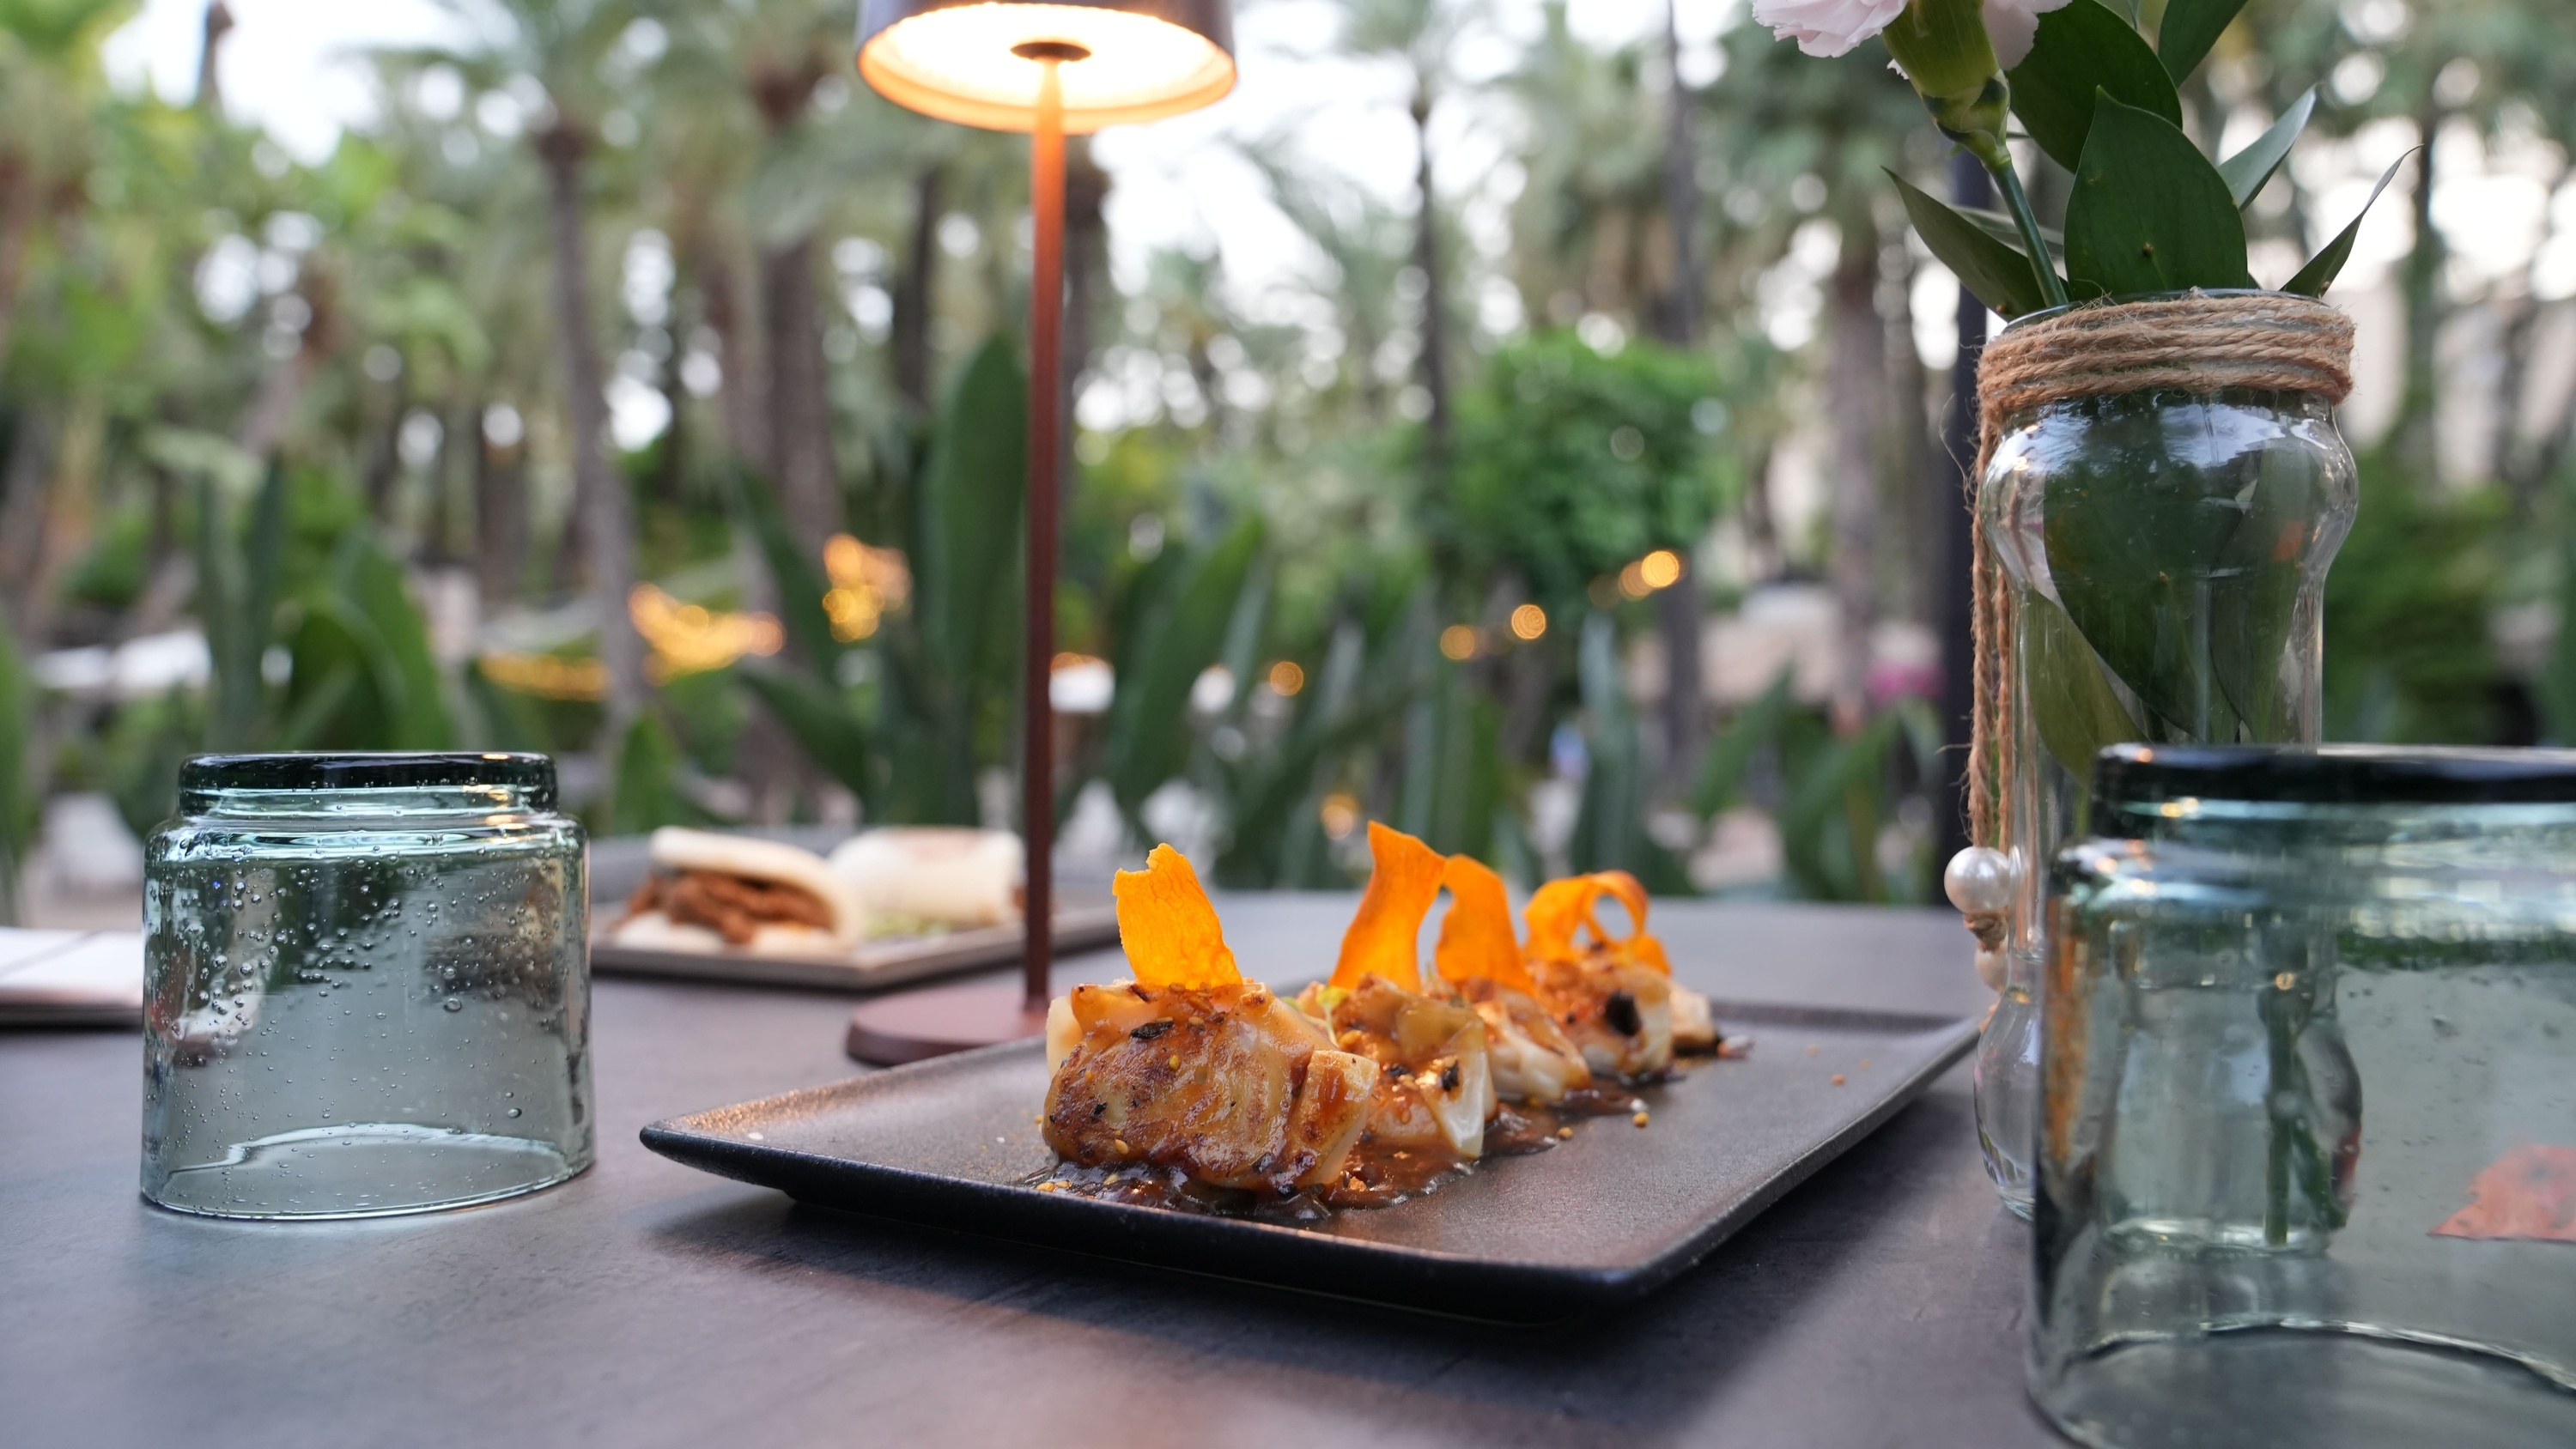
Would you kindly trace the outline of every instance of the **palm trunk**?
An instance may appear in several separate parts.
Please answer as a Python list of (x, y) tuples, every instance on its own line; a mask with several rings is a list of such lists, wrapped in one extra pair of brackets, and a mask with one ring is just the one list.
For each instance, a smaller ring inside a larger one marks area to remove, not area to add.
[(1693, 346), (1699, 338), (1702, 308), (1697, 229), (1701, 200), (1691, 122), (1695, 100), (1680, 76), (1681, 47), (1677, 31), (1677, 3), (1667, 3), (1667, 56), (1671, 69), (1666, 112), (1666, 144), (1664, 162), (1664, 204), (1670, 240), (1672, 272), (1670, 289), (1658, 318), (1664, 339), (1678, 346)]
[(581, 169), (588, 138), (565, 122), (538, 133), (534, 145), (547, 179), (557, 339), (564, 376), (575, 489), (572, 525), (578, 532), (600, 625), (600, 656), (608, 674), (607, 739), (613, 747), (644, 702), (643, 648), (626, 609), (636, 570), (630, 500), (607, 455), (607, 417), (602, 370), (592, 326), (581, 196)]
[(483, 435), (480, 408), (473, 410), (472, 435), (478, 578), (484, 603), (492, 606), (515, 600), (525, 584), (529, 540), (529, 518), (516, 445), (505, 452)]
[(789, 523), (818, 555), (823, 540), (843, 530), (844, 522), (834, 455), (826, 367), (819, 324), (811, 235), (762, 253), (759, 262), (764, 334), (768, 355), (768, 433), (775, 456), (774, 476)]
[(72, 400), (44, 500), (40, 550), (25, 584), (17, 624), (27, 645), (42, 650), (50, 638), (62, 588), (71, 568), (88, 553), (94, 533), (101, 456), (105, 441), (107, 412), (103, 401), (93, 392), (84, 392)]
[(1886, 391), (1885, 328), (1874, 304), (1879, 274), (1878, 236), (1866, 213), (1846, 218), (1840, 259), (1831, 281), (1832, 310), (1828, 393), (1835, 413), (1832, 477), (1832, 551), (1828, 572), (1840, 615), (1840, 663), (1833, 701), (1838, 728), (1855, 729), (1866, 712), (1870, 633), (1875, 614), (1876, 576), (1877, 443)]
[(936, 231), (943, 205), (944, 181), (942, 169), (933, 166), (915, 178), (914, 214), (905, 267), (895, 290), (892, 332), (894, 373), (897, 392), (917, 415), (927, 415), (931, 405), (931, 321), (934, 308), (937, 259)]
[(719, 405), (727, 448), (740, 460), (765, 472), (774, 472), (775, 464), (766, 431), (767, 406), (759, 354), (743, 314), (736, 271), (712, 240), (697, 250), (695, 267), (703, 321), (717, 338), (720, 378)]
[(1451, 412), (1447, 366), (1446, 298), (1437, 227), (1437, 209), (1427, 131), (1431, 100), (1428, 76), (1418, 78), (1411, 110), (1418, 144), (1417, 179), (1420, 199), (1413, 254), (1424, 281), (1419, 374), (1430, 404), (1425, 421), (1426, 451), (1435, 477), (1445, 471), (1450, 450)]
[(2419, 139), (2416, 184), (2411, 203), (2415, 241), (2400, 273), (2406, 309), (2404, 392), (2391, 436), (2393, 447), (2406, 472), (2422, 486), (2433, 485), (2438, 462), (2434, 420), (2439, 400), (2438, 340), (2445, 310), (2441, 293), (2447, 251), (2431, 213), (2435, 186), (2434, 141), (2441, 117), (2430, 98), (2429, 87), (2414, 117)]
[[(1672, 283), (1659, 317), (1666, 340), (1679, 348), (1697, 345), (1701, 323), (1697, 223), (1701, 200), (1691, 122), (1694, 101), (1681, 76), (1676, 3), (1667, 3), (1666, 51), (1671, 73), (1667, 98), (1664, 200), (1671, 251)], [(1687, 550), (1683, 575), (1658, 595), (1654, 611), (1666, 658), (1666, 687), (1662, 705), (1666, 779), (1671, 785), (1685, 785), (1696, 769), (1706, 723), (1702, 679), (1703, 597), (1696, 569), (1689, 567)]]
[(16, 154), (0, 155), (0, 358), (6, 358), (12, 335), (27, 246), (39, 212), (36, 184), (24, 159)]

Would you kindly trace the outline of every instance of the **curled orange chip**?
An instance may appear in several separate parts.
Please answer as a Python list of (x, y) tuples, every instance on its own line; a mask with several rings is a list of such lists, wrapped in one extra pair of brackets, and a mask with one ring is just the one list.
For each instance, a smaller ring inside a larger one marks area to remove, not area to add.
[(1375, 867), (1356, 914), (1345, 935), (1331, 985), (1352, 990), (1368, 975), (1376, 975), (1407, 991), (1420, 991), (1417, 944), (1421, 924), (1441, 888), (1445, 859), (1419, 839), (1371, 821), (1368, 836)]
[(1443, 881), (1453, 897), (1434, 954), (1439, 976), (1453, 982), (1482, 978), (1529, 993), (1535, 990), (1520, 951), (1503, 881), (1492, 869), (1465, 855), (1454, 855), (1445, 862)]
[[(1610, 871), (1549, 881), (1534, 894), (1524, 912), (1531, 928), (1529, 954), (1533, 959), (1555, 961), (1579, 959), (1593, 950), (1609, 947), (1650, 968), (1669, 974), (1669, 964), (1659, 941), (1645, 932), (1647, 895), (1641, 883), (1625, 871)], [(1613, 938), (1600, 922), (1594, 907), (1604, 894), (1618, 900), (1629, 911), (1632, 933), (1624, 939)], [(1589, 930), (1590, 943), (1577, 942), (1577, 931)]]
[(1188, 860), (1166, 843), (1150, 851), (1144, 872), (1118, 871), (1113, 884), (1121, 943), (1137, 982), (1150, 987), (1209, 987), (1242, 981), (1232, 952), (1224, 942), (1219, 920)]

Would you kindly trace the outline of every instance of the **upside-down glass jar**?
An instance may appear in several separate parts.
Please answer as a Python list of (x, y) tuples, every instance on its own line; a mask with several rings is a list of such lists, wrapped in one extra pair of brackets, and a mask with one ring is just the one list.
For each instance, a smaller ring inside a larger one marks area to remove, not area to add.
[(555, 812), (555, 769), (543, 756), (500, 754), (199, 756), (182, 766), (180, 814), (147, 842), (144, 1197), (170, 1209), (233, 1218), (338, 1218), (412, 1212), (511, 1197), (569, 1179), (592, 1162), (584, 835), (578, 823)]
[(2086, 1445), (2466, 1446), (2576, 1443), (2576, 752), (2127, 747), (2105, 754), (2092, 797), (2093, 836), (2062, 853), (2053, 871), (2029, 1373), (2033, 1398), (2059, 1426)]
[[(2002, 996), (1982, 1036), (1974, 1073), (1980, 1138), (1989, 1173), (2014, 1211), (2029, 1212), (2039, 1026), (2035, 987), (2047, 940), (2042, 907), (2047, 865), (2064, 843), (2090, 833), (2089, 779), (2095, 753), (2111, 743), (2313, 743), (2320, 737), (2323, 582), (2358, 508), (2354, 460), (2335, 427), (2332, 400), (2318, 393), (2231, 388), (2207, 393), (2159, 390), (2072, 397), (2036, 405), (2006, 419), (1978, 488), (1978, 521), (2001, 567), (2009, 701), (1998, 758), (1998, 870), (2005, 899)], [(2005, 336), (2057, 314), (2019, 318)]]

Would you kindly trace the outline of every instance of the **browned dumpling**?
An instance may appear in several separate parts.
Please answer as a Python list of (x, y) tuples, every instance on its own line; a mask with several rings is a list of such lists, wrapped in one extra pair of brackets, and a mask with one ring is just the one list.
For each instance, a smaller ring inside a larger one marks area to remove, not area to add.
[[(1155, 988), (1131, 984), (1078, 987), (1059, 1004), (1065, 1039), (1045, 1101), (1044, 1138), (1063, 1158), (1082, 1165), (1137, 1161), (1182, 1168), (1192, 1179), (1215, 1186), (1284, 1192), (1336, 1178), (1366, 1118), (1376, 1066), (1332, 1048), (1316, 1025), (1257, 983)], [(1058, 1023), (1050, 1021), (1050, 1046), (1057, 1045)]]

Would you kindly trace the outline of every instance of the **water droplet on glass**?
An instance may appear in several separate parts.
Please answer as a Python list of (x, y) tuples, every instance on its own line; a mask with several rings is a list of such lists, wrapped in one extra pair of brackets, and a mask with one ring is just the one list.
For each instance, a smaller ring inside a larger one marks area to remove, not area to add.
[(443, 1004), (443, 1009), (450, 1012), (457, 1012), (462, 1010), (462, 1002), (456, 998), (448, 998)]

